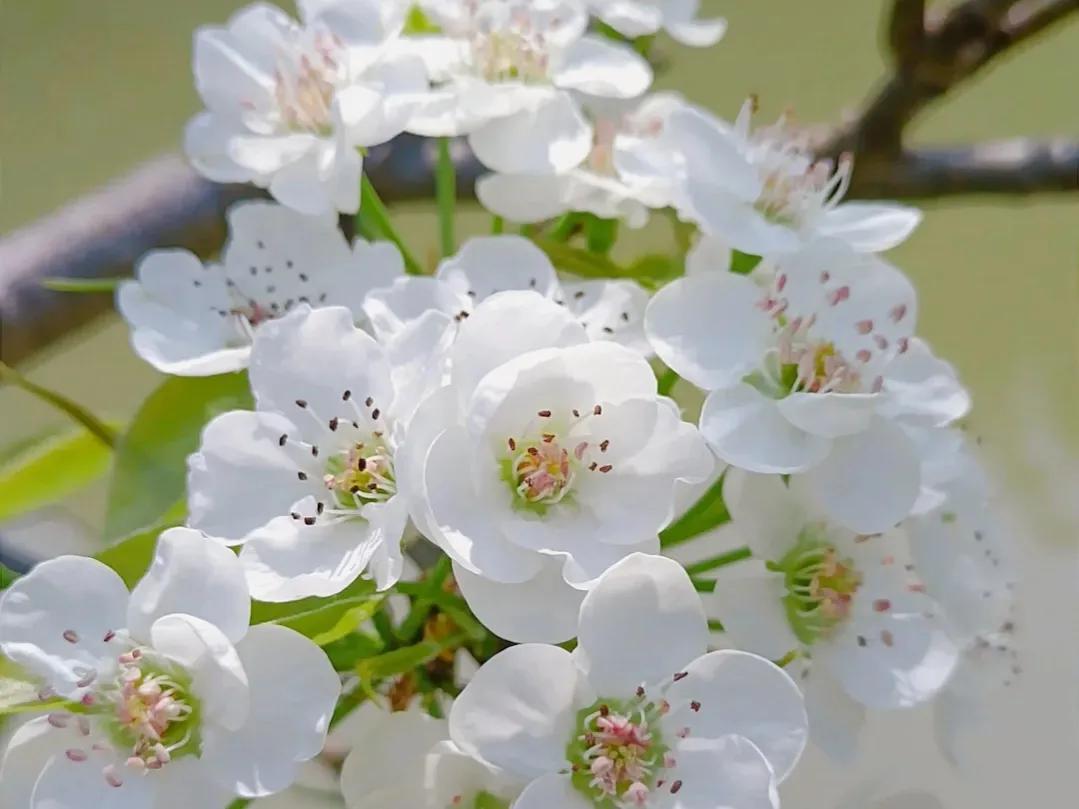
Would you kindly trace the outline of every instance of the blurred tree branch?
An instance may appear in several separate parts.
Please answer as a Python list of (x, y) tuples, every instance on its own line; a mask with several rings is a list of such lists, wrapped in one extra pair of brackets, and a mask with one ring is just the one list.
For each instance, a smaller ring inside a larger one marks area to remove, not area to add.
[(893, 0), (887, 28), (887, 43), (891, 52), (892, 71), (854, 119), (820, 136), (818, 155), (835, 159), (845, 153), (853, 155), (855, 168), (851, 196), (904, 198), (976, 193), (1022, 194), (1040, 191), (1079, 191), (1079, 142), (1055, 141), (1042, 142), (1028, 138), (960, 147), (934, 148), (910, 147), (904, 138), (908, 127), (925, 108), (936, 102), (1005, 53), (1079, 10), (1079, 0), (964, 0), (942, 11), (927, 10), (925, 0)]

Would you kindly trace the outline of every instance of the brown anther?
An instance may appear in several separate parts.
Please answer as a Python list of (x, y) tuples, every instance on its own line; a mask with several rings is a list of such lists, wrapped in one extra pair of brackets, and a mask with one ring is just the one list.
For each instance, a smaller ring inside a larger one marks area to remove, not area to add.
[(688, 676), (688, 672), (678, 672), (673, 675), (673, 681), (678, 682)]
[(339, 424), (339, 419), (336, 417), (334, 417), (329, 420), (328, 424), (330, 431), (337, 431)]
[(365, 405), (366, 407), (370, 407), (372, 406), (374, 401), (372, 397), (368, 396), (365, 400)]
[(596, 404), (593, 409), (593, 414), (598, 416), (602, 414), (602, 409), (601, 405), (597, 404)]
[(308, 516), (303, 519), (304, 524), (308, 526), (312, 526), (316, 523), (316, 518), (312, 516)]
[(510, 437), (507, 442), (508, 446), (511, 451), (516, 451), (516, 442), (514, 438)]
[(301, 408), (306, 408), (308, 404), (306, 400), (300, 399), (295, 400), (296, 405)]
[(377, 420), (380, 418), (381, 412), (379, 408), (375, 408), (371, 413), (371, 417), (373, 420)]
[(538, 416), (544, 418), (548, 418), (552, 415), (550, 410), (538, 410)]
[(284, 447), (287, 441), (287, 434), (283, 434), (279, 437), (278, 442), (279, 446)]
[(300, 470), (297, 474), (299, 480), (304, 481), (305, 481), (309, 478), (308, 477), (306, 473)]
[(682, 786), (682, 780), (676, 780), (671, 784), (670, 789), (670, 794), (677, 794), (680, 790)]
[(345, 390), (342, 395), (342, 400), (344, 401), (348, 401), (351, 397), (351, 390)]
[(606, 452), (609, 446), (610, 442), (608, 439), (604, 439), (599, 445), (601, 452)]
[(598, 471), (601, 473), (606, 473), (610, 472), (614, 467), (610, 464), (606, 464), (599, 467)]
[(701, 708), (701, 703), (698, 701), (691, 701), (690, 706), (691, 710), (695, 712), (699, 712)]

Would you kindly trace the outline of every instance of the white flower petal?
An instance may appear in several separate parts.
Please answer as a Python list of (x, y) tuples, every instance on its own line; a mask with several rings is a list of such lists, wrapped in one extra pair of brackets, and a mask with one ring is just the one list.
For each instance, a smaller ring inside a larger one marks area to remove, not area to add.
[(707, 622), (700, 599), (688, 576), (678, 563), (663, 557), (633, 554), (610, 568), (587, 595), (581, 607), (576, 657), (579, 665), (596, 692), (605, 697), (630, 697), (641, 684), (651, 684), (671, 677), (706, 650), (708, 642)]
[(65, 750), (76, 746), (84, 738), (72, 727), (65, 729), (53, 727), (45, 715), (30, 719), (18, 726), (8, 739), (0, 761), (0, 805), (14, 809), (18, 807), (33, 807), (32, 797), (37, 780), (45, 766), (56, 756), (63, 757)]
[(482, 793), (511, 803), (520, 791), (521, 785), (517, 780), (459, 750), (453, 742), (447, 740), (436, 743), (426, 758), (426, 781), (430, 803), (434, 806), (453, 806), (455, 802), (467, 801)]
[(851, 765), (855, 764), (859, 751), (860, 733), (866, 722), (866, 710), (864, 706), (850, 697), (832, 673), (822, 665), (812, 668), (807, 678), (801, 681), (805, 694), (807, 712), (809, 717), (811, 738), (814, 744), (821, 748), (833, 759)]
[[(82, 809), (89, 806), (102, 809), (152, 809), (157, 785), (153, 778), (143, 777), (144, 773), (125, 766), (123, 760), (113, 752), (104, 753), (95, 751), (93, 758), (80, 762), (71, 761), (66, 755), (54, 755), (41, 772), (34, 789), (32, 803), (27, 805), (36, 809)], [(116, 788), (105, 779), (103, 768), (111, 765), (116, 769), (114, 774), (122, 780), (122, 785)]]
[(651, 84), (653, 76), (651, 68), (647, 61), (629, 47), (598, 36), (587, 35), (580, 38), (561, 54), (560, 63), (552, 70), (551, 80), (557, 87), (599, 97), (624, 99), (635, 98), (645, 92)]
[(667, 772), (667, 778), (681, 781), (680, 790), (669, 799), (660, 798), (660, 803), (673, 809), (779, 809), (779, 796), (776, 788), (777, 778), (768, 760), (751, 740), (738, 735), (729, 735), (713, 739), (688, 738), (678, 742), (672, 752), (677, 765)]
[(170, 614), (156, 620), (150, 629), (150, 639), (153, 650), (179, 663), (192, 677), (192, 689), (200, 704), (203, 717), (211, 718), (214, 724), (231, 729), (239, 728), (247, 718), (250, 706), (248, 675), (233, 645), (220, 629), (203, 619), (183, 614)]
[[(731, 650), (708, 653), (685, 667), (686, 676), (671, 685), (666, 695), (673, 708), (664, 720), (665, 728), (689, 727), (691, 738), (717, 739), (730, 733), (747, 738), (757, 746), (774, 769), (777, 782), (785, 780), (797, 764), (808, 739), (808, 721), (801, 693), (794, 681), (779, 667), (756, 655)], [(699, 710), (694, 711), (691, 705), (700, 702)]]
[(561, 643), (576, 635), (579, 609), (585, 593), (567, 584), (562, 575), (562, 559), (548, 558), (543, 561), (539, 572), (532, 578), (523, 582), (503, 584), (473, 573), (460, 565), (454, 564), (454, 577), (464, 597), (477, 618), (491, 631), (498, 636), (514, 642)]
[(952, 365), (934, 355), (926, 342), (917, 338), (911, 338), (906, 351), (890, 362), (885, 369), (884, 400), (881, 409), (882, 415), (923, 426), (942, 427), (964, 417), (971, 409), (971, 397), (959, 381)]
[(761, 361), (772, 329), (769, 319), (758, 305), (762, 297), (761, 290), (747, 277), (728, 273), (709, 273), (682, 278), (669, 284), (656, 293), (646, 309), (644, 323), (645, 332), (657, 355), (680, 375), (699, 387), (709, 390), (728, 387), (736, 383)]
[(183, 141), (184, 151), (193, 168), (208, 179), (218, 183), (237, 183), (250, 182), (256, 179), (258, 173), (236, 163), (231, 156), (231, 139), (242, 132), (239, 122), (225, 119), (207, 112), (194, 116), (187, 124), (184, 130)]
[(761, 193), (762, 183), (757, 169), (744, 153), (744, 143), (731, 129), (702, 110), (689, 106), (674, 111), (668, 120), (665, 135), (673, 147), (684, 155), (686, 165), (692, 167), (688, 190), (691, 197), (700, 196), (706, 200), (711, 194), (729, 200), (731, 204), (752, 204)]
[(496, 655), (483, 665), (454, 703), (449, 716), (450, 737), (464, 751), (524, 779), (557, 772), (566, 767), (566, 748), (576, 727), (576, 712), (591, 701), (582, 688), (581, 677), (570, 654), (555, 646), (525, 644), (512, 647)]
[(776, 402), (779, 410), (795, 427), (808, 433), (826, 438), (835, 438), (855, 434), (866, 429), (871, 422), (880, 397), (876, 394), (834, 393), (805, 393), (795, 391)]
[(259, 625), (252, 628), (236, 650), (250, 678), (250, 714), (246, 723), (234, 732), (216, 732), (205, 737), (203, 755), (212, 778), (242, 797), (259, 797), (282, 790), (294, 782), (299, 764), (316, 756), (324, 745), (330, 719), (341, 690), (340, 680), (322, 650), (298, 633), (277, 625)]
[[(211, 420), (203, 430), (200, 450), (188, 457), (188, 524), (213, 536), (231, 542), (242, 541), (252, 531), (280, 515), (287, 514), (292, 504), (308, 495), (320, 495), (326, 492), (308, 452), (291, 445), (281, 446), (281, 436), (299, 439), (304, 432), (288, 419), (276, 413), (241, 411), (229, 411)], [(309, 469), (308, 481), (301, 480), (297, 473)]]
[(756, 557), (766, 561), (778, 561), (786, 555), (807, 523), (816, 516), (810, 509), (799, 487), (790, 487), (777, 475), (752, 474), (733, 469), (728, 470), (723, 489), (724, 500), (732, 517), (732, 522), (746, 538)]
[(234, 644), (247, 632), (250, 614), (250, 600), (242, 569), (234, 553), (221, 544), (190, 528), (173, 528), (161, 533), (153, 560), (147, 573), (132, 591), (127, 610), (127, 629), (136, 640), (145, 641), (150, 638), (151, 627), (157, 619), (172, 613), (182, 613), (200, 618), (216, 626)]
[(734, 387), (713, 391), (705, 401), (701, 414), (700, 429), (722, 461), (746, 470), (769, 474), (781, 474), (797, 472), (815, 467), (828, 455), (832, 441), (810, 434), (792, 425), (781, 413), (776, 402), (744, 382)]
[(644, 333), (644, 313), (649, 301), (649, 295), (637, 282), (626, 280), (595, 280), (563, 284), (565, 304), (579, 319), (592, 340), (610, 340), (626, 346), (647, 357), (654, 353)]
[(760, 213), (749, 203), (723, 188), (691, 180), (687, 185), (688, 201), (694, 220), (698, 222), (704, 232), (724, 238), (734, 248), (748, 254), (760, 256), (772, 256), (793, 252), (802, 245), (801, 238), (793, 229), (783, 224), (773, 223)]
[(557, 773), (552, 773), (539, 777), (531, 782), (513, 804), (513, 809), (593, 809), (594, 803), (586, 798), (573, 784), (568, 775)]
[(848, 202), (826, 211), (816, 230), (822, 235), (840, 238), (858, 251), (874, 253), (890, 250), (906, 240), (921, 222), (923, 215), (921, 211), (915, 208), (893, 204)]
[(106, 565), (86, 557), (62, 556), (40, 564), (9, 587), (0, 599), (0, 650), (12, 661), (45, 679), (47, 684), (64, 697), (82, 693), (76, 684), (89, 669), (99, 670), (103, 662), (112, 660), (117, 653), (105, 641), (106, 634), (125, 627), (128, 592), (121, 578)]
[(685, 269), (687, 276), (702, 275), (717, 273), (728, 273), (731, 266), (732, 251), (729, 245), (721, 238), (702, 233), (686, 256)]
[(869, 428), (857, 435), (836, 439), (827, 458), (806, 474), (806, 483), (811, 496), (829, 516), (856, 533), (870, 534), (887, 530), (909, 515), (920, 491), (920, 459), (912, 442), (898, 426), (881, 418), (875, 418)]
[(720, 577), (710, 600), (714, 607), (708, 611), (722, 622), (726, 637), (734, 647), (758, 654), (770, 660), (779, 660), (789, 653), (800, 648), (800, 643), (790, 627), (783, 601), (786, 591), (782, 575), (765, 570), (761, 565), (751, 572), (739, 570), (737, 574)]
[(227, 809), (235, 794), (229, 789), (215, 783), (207, 777), (205, 765), (201, 760), (189, 757), (171, 760), (169, 766), (156, 771), (153, 777), (156, 788), (156, 800), (151, 809), (190, 809), (194, 806), (207, 809)]
[(457, 253), (440, 262), (435, 277), (444, 282), (455, 292), (477, 303), (498, 292), (510, 290), (532, 290), (546, 297), (554, 297), (560, 288), (553, 264), (543, 251), (528, 239), (515, 235), (478, 236), (467, 240)]
[(538, 175), (491, 173), (478, 178), (475, 187), (477, 199), (491, 213), (517, 223), (534, 223), (552, 219), (569, 209), (568, 205), (570, 182), (567, 174)]
[(626, 37), (633, 38), (656, 33), (663, 24), (664, 15), (660, 5), (636, 0), (590, 0), (589, 5), (594, 15)]
[[(398, 793), (399, 809), (415, 809), (426, 803), (425, 780), (428, 751), (449, 736), (448, 722), (430, 716), (418, 709), (390, 713), (379, 711), (375, 720), (364, 725), (362, 733), (356, 734), (356, 741), (341, 770), (341, 790), (350, 809), (368, 809), (374, 796)], [(405, 803), (410, 798), (416, 803)]]
[(568, 93), (555, 91), (518, 112), (494, 120), (473, 131), (469, 136), (469, 144), (478, 160), (491, 170), (511, 174), (548, 174), (568, 171), (585, 160), (592, 148), (592, 128), (585, 119), (576, 103)]
[(426, 276), (408, 276), (398, 278), (389, 285), (374, 289), (364, 297), (363, 310), (373, 329), (375, 337), (381, 341), (385, 341), (431, 310), (444, 313), (452, 317), (471, 310), (472, 304), (466, 296), (458, 293), (442, 280)]

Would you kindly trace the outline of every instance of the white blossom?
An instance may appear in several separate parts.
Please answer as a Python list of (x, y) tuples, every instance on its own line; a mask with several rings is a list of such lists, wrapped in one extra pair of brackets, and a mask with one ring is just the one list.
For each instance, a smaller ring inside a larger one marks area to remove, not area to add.
[(248, 626), (250, 604), (239, 562), (228, 549), (189, 529), (177, 528), (161, 534), (152, 568), (130, 594), (120, 577), (104, 564), (84, 557), (62, 556), (43, 563), (11, 586), (0, 600), (0, 651), (44, 681), (43, 696), (58, 695), (71, 703), (18, 728), (0, 766), (0, 804), (31, 809), (158, 809), (183, 805), (220, 806), (229, 796), (260, 797), (289, 787), (300, 763), (320, 752), (341, 684), (321, 649), (294, 631), (275, 625)]
[(600, 98), (623, 99), (639, 97), (651, 84), (652, 72), (647, 62), (628, 47), (585, 32), (589, 17), (581, 4), (569, 0), (482, 0), (476, 3), (452, 4), (443, 34), (405, 39), (401, 47), (425, 60), (434, 85), (428, 97), (409, 124), (409, 130), (428, 137), (465, 134), (476, 157), (491, 170), (508, 173), (549, 174), (570, 170), (586, 159), (592, 147), (593, 130), (581, 111), (578, 94)]
[(698, 430), (681, 420), (674, 403), (657, 395), (655, 374), (638, 353), (609, 342), (590, 342), (584, 329), (566, 309), (532, 291), (498, 293), (483, 301), (462, 324), (450, 352), (450, 384), (423, 402), (413, 420), (400, 475), (420, 498), (413, 501), (413, 522), (453, 559), (456, 578), (473, 611), (493, 632), (513, 640), (563, 641), (574, 633), (577, 604), (592, 582), (616, 561), (637, 550), (658, 551), (657, 533), (671, 519), (676, 486), (708, 477), (714, 462)]
[(195, 169), (215, 182), (250, 182), (267, 189), (280, 202), (303, 213), (356, 212), (360, 206), (361, 148), (382, 144), (402, 132), (429, 83), (423, 61), (393, 48), (403, 22), (404, 3), (369, 0), (300, 0), (301, 24), (270, 5), (257, 3), (238, 11), (224, 28), (206, 27), (196, 33), (194, 64), (196, 86), (207, 109), (188, 124), (184, 146)]
[(138, 355), (164, 373), (186, 376), (204, 376), (246, 369), (254, 335), (264, 325), (304, 303), (314, 307), (335, 305), (349, 307), (357, 323), (365, 323), (362, 305), (368, 290), (390, 284), (405, 271), (399, 251), (389, 242), (370, 243), (357, 239), (351, 246), (337, 226), (336, 216), (304, 216), (280, 205), (254, 200), (233, 205), (228, 212), (229, 237), (218, 263), (205, 263), (185, 249), (152, 250), (138, 262), (135, 279), (120, 284), (116, 306), (132, 328), (131, 344)]
[(556, 646), (529, 644), (512, 647), (486, 662), (455, 702), (449, 718), (450, 736), (460, 749), (528, 782), (514, 809), (585, 809), (589, 807), (730, 807), (738, 809), (779, 806), (776, 785), (787, 777), (802, 753), (808, 728), (798, 686), (777, 666), (754, 655), (733, 651), (707, 652), (708, 631), (700, 600), (683, 568), (671, 560), (634, 553), (608, 570), (581, 603), (577, 649), (572, 654)]
[(680, 212), (707, 232), (722, 237), (736, 249), (749, 254), (767, 256), (795, 251), (806, 243), (825, 236), (841, 239), (860, 252), (879, 252), (891, 249), (906, 239), (922, 220), (918, 210), (890, 203), (843, 202), (853, 169), (849, 159), (841, 159), (837, 165), (814, 157), (803, 138), (783, 119), (773, 126), (751, 131), (752, 100), (745, 104), (734, 126), (689, 108), (675, 112), (669, 120), (669, 143), (681, 152), (692, 170), (688, 175)]
[(726, 32), (727, 24), (723, 18), (698, 19), (699, 0), (586, 0), (591, 13), (622, 35), (631, 38), (653, 35), (662, 30), (682, 44), (695, 47), (708, 47), (718, 42)]
[(752, 472), (780, 474), (805, 473), (816, 501), (834, 518), (856, 532), (870, 533), (888, 529), (909, 514), (922, 493), (923, 451), (909, 429), (945, 426), (966, 414), (970, 401), (950, 366), (934, 357), (925, 343), (913, 337), (917, 302), (912, 285), (899, 270), (875, 257), (857, 253), (838, 240), (822, 240), (775, 262), (775, 273), (695, 272), (666, 286), (654, 296), (645, 314), (645, 330), (658, 356), (685, 379), (710, 392), (701, 415), (701, 429), (723, 461)]
[[(351, 312), (338, 306), (312, 310), (302, 307), (264, 327), (255, 339), (250, 375), (256, 411), (230, 411), (211, 420), (204, 430), (199, 451), (188, 459), (189, 524), (225, 541), (244, 544), (240, 557), (253, 597), (268, 601), (288, 601), (307, 596), (327, 596), (338, 592), (362, 574), (374, 579), (378, 589), (386, 589), (400, 578), (403, 562), (399, 544), (409, 515), (396, 470), (396, 455), (406, 435), (407, 421), (415, 404), (415, 373), (426, 373), (427, 341), (413, 341), (414, 331), (426, 329), (425, 319), (384, 347), (353, 325)], [(446, 326), (435, 312), (435, 338)]]

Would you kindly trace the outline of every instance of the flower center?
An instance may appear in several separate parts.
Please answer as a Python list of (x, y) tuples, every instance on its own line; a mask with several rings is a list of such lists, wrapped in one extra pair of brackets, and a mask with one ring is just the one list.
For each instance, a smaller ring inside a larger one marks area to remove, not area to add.
[(650, 793), (661, 785), (659, 774), (672, 764), (659, 732), (659, 719), (670, 708), (665, 701), (653, 702), (645, 699), (642, 689), (637, 700), (603, 700), (579, 713), (577, 731), (567, 750), (574, 785), (596, 805), (603, 807), (640, 807), (646, 805)]
[(397, 493), (392, 453), (385, 445), (384, 436), (372, 434), (367, 442), (358, 442), (328, 459), (323, 480), (341, 508), (357, 508), (368, 502), (385, 502)]
[(335, 35), (327, 31), (321, 31), (310, 35), (309, 41), (296, 41), (291, 49), (280, 54), (275, 72), (275, 97), (285, 126), (289, 131), (328, 135), (333, 131), (332, 109), (335, 92), (343, 70), (340, 56), (343, 45)]
[(569, 452), (562, 446), (555, 434), (548, 434), (537, 444), (528, 444), (512, 462), (511, 473), (511, 482), (518, 496), (527, 503), (547, 506), (559, 502), (570, 491), (575, 475)]
[(770, 570), (783, 574), (787, 593), (784, 597), (784, 603), (791, 628), (800, 641), (808, 646), (828, 635), (849, 615), (854, 597), (862, 583), (862, 576), (854, 567), (850, 559), (841, 558), (833, 544), (820, 537), (820, 529), (811, 527), (803, 530), (795, 546), (779, 561), (766, 563)]

